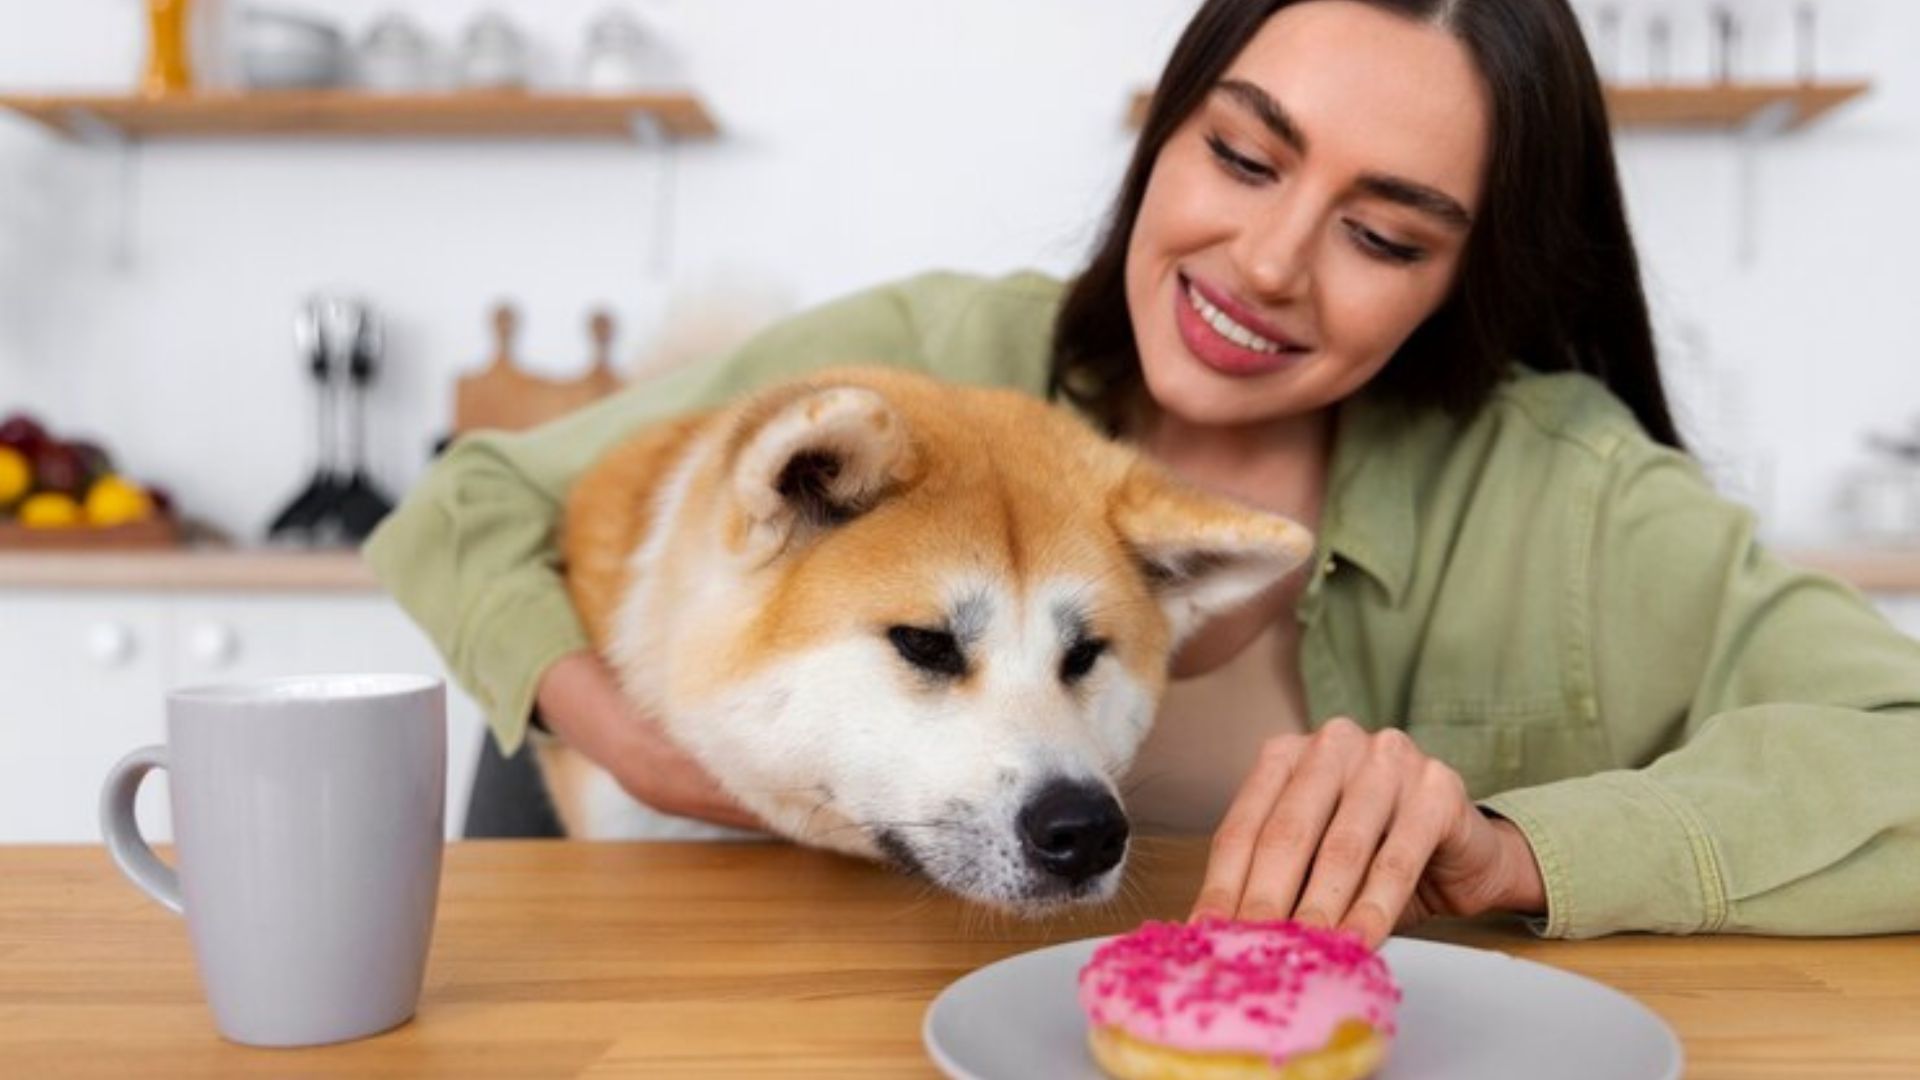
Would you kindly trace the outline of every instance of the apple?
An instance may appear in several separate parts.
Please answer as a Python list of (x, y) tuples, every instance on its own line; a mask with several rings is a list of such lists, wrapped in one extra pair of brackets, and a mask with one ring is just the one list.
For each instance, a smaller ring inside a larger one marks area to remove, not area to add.
[(24, 412), (16, 412), (0, 422), (0, 445), (8, 446), (31, 458), (35, 447), (49, 439), (46, 430), (35, 418)]
[(29, 458), (33, 473), (36, 491), (57, 492), (77, 499), (83, 495), (89, 480), (87, 465), (81, 454), (68, 444), (55, 441), (44, 441), (36, 445)]

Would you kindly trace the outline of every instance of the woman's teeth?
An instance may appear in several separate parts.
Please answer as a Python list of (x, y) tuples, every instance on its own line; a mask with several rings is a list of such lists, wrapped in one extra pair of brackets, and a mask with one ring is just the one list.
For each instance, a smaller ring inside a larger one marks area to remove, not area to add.
[(1283, 345), (1259, 335), (1236, 322), (1225, 313), (1207, 301), (1195, 287), (1188, 285), (1186, 292), (1189, 301), (1195, 310), (1221, 336), (1245, 348), (1261, 353), (1276, 354), (1283, 351)]

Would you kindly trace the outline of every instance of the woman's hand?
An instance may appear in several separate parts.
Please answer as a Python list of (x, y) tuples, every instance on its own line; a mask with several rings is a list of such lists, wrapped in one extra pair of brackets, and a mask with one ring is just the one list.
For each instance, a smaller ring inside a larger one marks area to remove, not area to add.
[(555, 735), (605, 769), (636, 799), (663, 813), (746, 829), (764, 830), (766, 825), (727, 794), (701, 765), (670, 740), (657, 721), (636, 709), (622, 692), (611, 669), (596, 654), (577, 651), (553, 663), (542, 676), (535, 695), (542, 718)]
[(1205, 881), (1192, 915), (1253, 919), (1294, 918), (1306, 923), (1355, 931), (1376, 947), (1394, 929), (1434, 915), (1472, 916), (1491, 910), (1543, 911), (1544, 888), (1533, 853), (1523, 834), (1512, 823), (1485, 815), (1473, 805), (1457, 772), (1423, 753), (1403, 731), (1390, 729), (1370, 734), (1349, 719), (1339, 717), (1311, 734), (1271, 737), (1214, 836)]

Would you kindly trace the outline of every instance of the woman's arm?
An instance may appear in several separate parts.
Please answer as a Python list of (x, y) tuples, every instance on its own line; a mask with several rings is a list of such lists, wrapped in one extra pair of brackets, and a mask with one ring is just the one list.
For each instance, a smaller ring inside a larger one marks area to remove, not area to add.
[(1789, 568), (1754, 544), (1751, 514), (1715, 496), (1689, 460), (1648, 446), (1617, 465), (1597, 507), (1590, 591), (1594, 693), (1618, 761), (1638, 767), (1503, 793), (1485, 804), (1522, 828), (1540, 861), (1548, 896), (1547, 935), (1583, 937), (1624, 930), (1840, 934), (1920, 929), (1920, 645), (1892, 627), (1858, 595), (1829, 578)]
[(537, 698), (541, 718), (555, 735), (603, 767), (636, 799), (663, 813), (747, 829), (764, 829), (765, 825), (739, 805), (698, 763), (671, 741), (654, 718), (642, 714), (622, 692), (610, 667), (593, 652), (567, 653), (546, 668), (539, 682)]

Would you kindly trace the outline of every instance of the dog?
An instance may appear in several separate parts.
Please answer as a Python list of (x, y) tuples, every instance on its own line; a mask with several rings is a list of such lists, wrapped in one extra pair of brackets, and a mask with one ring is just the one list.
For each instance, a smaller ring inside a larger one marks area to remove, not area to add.
[[(648, 426), (598, 459), (571, 489), (560, 532), (567, 588), (592, 642), (616, 672), (626, 695), (773, 831), (800, 843), (890, 862), (984, 905), (1028, 915), (1113, 896), (1122, 873), (1130, 828), (1116, 790), (1153, 719), (1176, 644), (1206, 620), (1260, 594), (1309, 557), (1314, 539), (1301, 524), (1186, 487), (1137, 451), (1102, 437), (1072, 413), (1016, 391), (952, 385), (902, 369), (849, 366), (778, 384), (732, 405)], [(698, 834), (644, 807), (583, 756), (545, 739), (536, 758), (568, 835), (596, 838)]]

